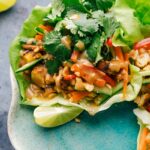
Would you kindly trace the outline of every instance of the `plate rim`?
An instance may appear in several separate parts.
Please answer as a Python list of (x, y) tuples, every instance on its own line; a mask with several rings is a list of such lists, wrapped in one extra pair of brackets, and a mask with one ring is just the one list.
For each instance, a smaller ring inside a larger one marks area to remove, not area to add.
[(12, 132), (12, 124), (14, 116), (15, 113), (14, 113), (18, 104), (17, 102), (18, 100), (17, 96), (19, 91), (16, 79), (14, 73), (12, 69), (12, 67), (10, 67), (10, 74), (11, 90), (12, 94), (11, 101), (8, 113), (7, 122), (7, 128), (8, 136), (12, 145), (15, 150), (19, 150), (19, 147), (18, 147)]

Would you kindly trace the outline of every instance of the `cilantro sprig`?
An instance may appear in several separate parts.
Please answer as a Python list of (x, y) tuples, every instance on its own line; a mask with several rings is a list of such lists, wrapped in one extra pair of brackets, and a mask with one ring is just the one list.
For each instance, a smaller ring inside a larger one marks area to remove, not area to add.
[(61, 66), (62, 62), (69, 59), (71, 54), (71, 50), (66, 47), (61, 41), (62, 37), (61, 33), (57, 31), (53, 31), (51, 32), (46, 34), (44, 40), (44, 45), (45, 51), (52, 55), (53, 55), (54, 59), (54, 60), (47, 61), (46, 63), (47, 69), (48, 67), (48, 72), (51, 74), (56, 73), (58, 70), (59, 66)]
[(109, 58), (107, 57), (112, 55), (108, 53), (110, 53), (108, 49), (107, 53), (106, 55), (103, 51), (104, 44), (107, 39), (107, 38), (111, 37), (119, 26), (119, 23), (108, 13), (107, 12), (112, 6), (115, 0), (53, 0), (53, 1), (50, 13), (45, 19), (48, 23), (53, 24), (55, 27), (54, 31), (51, 32), (46, 34), (44, 40), (44, 47), (46, 51), (54, 56), (54, 59), (46, 62), (46, 65), (50, 74), (57, 73), (58, 69), (62, 64), (62, 62), (70, 59), (71, 54), (75, 47), (75, 45), (72, 45), (72, 50), (67, 49), (67, 48), (61, 41), (62, 36), (63, 38), (62, 32), (64, 35), (65, 31), (71, 38), (72, 36), (72, 44), (74, 44), (79, 40), (83, 41), (85, 45), (85, 49), (87, 53), (88, 57), (89, 60), (95, 64), (102, 59)]

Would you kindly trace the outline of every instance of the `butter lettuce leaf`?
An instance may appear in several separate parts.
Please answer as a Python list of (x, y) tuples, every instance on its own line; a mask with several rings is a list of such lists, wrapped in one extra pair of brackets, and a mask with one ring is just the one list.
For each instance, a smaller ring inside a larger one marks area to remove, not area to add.
[(150, 5), (150, 1), (140, 0), (132, 0), (134, 1), (126, 0), (116, 0), (116, 2), (114, 6), (112, 7), (110, 11), (121, 24), (121, 27), (116, 31), (114, 35), (113, 40), (114, 45), (119, 46), (131, 46), (138, 41), (139, 41), (145, 37), (148, 37), (150, 34), (150, 9), (149, 11)]
[(129, 5), (126, 0), (116, 0), (116, 1), (115, 5), (111, 8), (111, 12), (117, 20), (119, 23), (120, 21), (121, 27), (118, 29), (117, 29), (113, 37), (113, 44), (116, 46), (131, 46), (135, 43), (139, 41), (144, 38), (144, 37), (141, 31), (141, 25), (138, 19), (134, 15), (135, 10), (129, 6)]
[[(39, 25), (43, 23), (43, 18), (49, 13), (50, 9), (50, 7), (44, 7), (36, 6), (33, 10), (29, 17), (28, 18), (24, 23), (23, 25), (20, 33), (15, 39), (12, 43), (10, 47), (9, 56), (11, 65), (14, 72), (19, 68), (20, 53), (21, 47), (20, 39), (25, 38), (31, 38), (35, 36), (36, 35), (36, 31), (33, 29)], [(23, 101), (24, 99), (25, 101), (25, 91), (29, 84), (29, 81), (25, 79), (25, 78), (22, 73), (15, 73), (15, 75), (19, 85), (20, 93)]]
[(150, 129), (150, 113), (148, 111), (141, 108), (136, 108), (135, 110), (134, 108), (134, 113), (137, 117), (139, 122), (143, 125), (149, 129)]

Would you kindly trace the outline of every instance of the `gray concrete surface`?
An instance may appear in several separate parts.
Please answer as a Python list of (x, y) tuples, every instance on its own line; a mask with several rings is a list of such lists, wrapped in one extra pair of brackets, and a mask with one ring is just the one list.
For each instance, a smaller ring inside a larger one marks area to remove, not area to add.
[(36, 5), (40, 5), (44, 6), (48, 4), (51, 1), (49, 0), (18, 0), (16, 5), (14, 7), (7, 11), (2, 13), (0, 13), (0, 150), (14, 150), (9, 140), (7, 132), (7, 116), (11, 100), (11, 86), (9, 76), (9, 65), (10, 67), (8, 55), (9, 47), (11, 42), (14, 38), (19, 32), (22, 24), (25, 19), (31, 11), (34, 6)]

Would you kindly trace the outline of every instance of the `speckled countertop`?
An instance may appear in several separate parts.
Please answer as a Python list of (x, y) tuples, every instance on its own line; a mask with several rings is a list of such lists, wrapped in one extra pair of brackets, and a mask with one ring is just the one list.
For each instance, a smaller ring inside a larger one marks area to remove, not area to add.
[(8, 113), (11, 100), (11, 86), (9, 76), (9, 65), (10, 67), (8, 53), (10, 44), (11, 42), (14, 38), (19, 32), (22, 24), (24, 20), (25, 20), (32, 9), (35, 5), (40, 5), (44, 6), (48, 4), (51, 1), (49, 0), (25, 0), (27, 1), (22, 0), (18, 0), (16, 5), (14, 7), (7, 11), (2, 13), (0, 13), (0, 150), (13, 150), (13, 147), (12, 147), (8, 137), (7, 130), (7, 115)]

